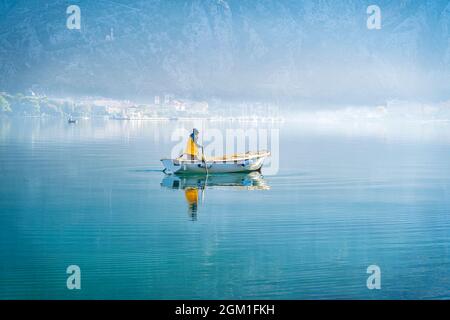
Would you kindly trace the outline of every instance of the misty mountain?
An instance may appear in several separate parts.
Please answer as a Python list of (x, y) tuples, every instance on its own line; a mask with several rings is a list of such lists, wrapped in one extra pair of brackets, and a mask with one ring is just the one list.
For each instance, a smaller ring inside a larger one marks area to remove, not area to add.
[[(192, 97), (210, 97), (254, 99), (305, 99), (323, 101), (365, 101), (396, 98), (435, 99), (448, 98), (450, 79), (450, 1), (377, 1), (382, 14), (382, 29), (370, 30), (366, 27), (368, 1), (346, 1), (204, 0), (70, 1), (0, 0), (0, 90), (15, 92), (31, 89), (48, 94), (95, 95), (136, 98), (149, 98), (156, 94), (168, 93)], [(74, 3), (81, 8), (81, 30), (71, 30), (66, 27), (66, 8)]]

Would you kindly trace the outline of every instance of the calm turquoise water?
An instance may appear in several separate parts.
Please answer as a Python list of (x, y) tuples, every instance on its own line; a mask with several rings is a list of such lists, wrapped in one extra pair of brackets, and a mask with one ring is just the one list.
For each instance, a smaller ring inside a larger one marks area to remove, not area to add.
[[(392, 125), (376, 124), (354, 125), (287, 123), (275, 126), (280, 135), (280, 168), (277, 176), (234, 176), (230, 178), (188, 179), (175, 181), (161, 173), (160, 157), (169, 155), (173, 144), (169, 138), (176, 127), (193, 127), (190, 123), (172, 122), (84, 120), (73, 126), (60, 119), (1, 119), (0, 131), (0, 298), (90, 299), (263, 298), (313, 299), (320, 298), (450, 298), (450, 124)], [(382, 272), (381, 290), (368, 290), (366, 267), (377, 264)], [(81, 290), (68, 290), (66, 268), (73, 264), (81, 267)], [(200, 187), (197, 207), (190, 205), (184, 187)], [(207, 123), (206, 127), (222, 129), (238, 125)]]

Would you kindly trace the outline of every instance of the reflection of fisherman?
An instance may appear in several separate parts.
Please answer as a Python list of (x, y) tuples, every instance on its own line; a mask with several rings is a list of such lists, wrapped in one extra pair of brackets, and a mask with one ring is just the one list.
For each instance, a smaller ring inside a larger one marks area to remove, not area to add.
[(198, 142), (198, 136), (199, 132), (195, 127), (192, 132), (189, 136), (188, 142), (187, 143), (186, 150), (184, 154), (186, 154), (188, 159), (193, 160), (198, 160), (198, 148), (202, 148), (202, 147)]
[(188, 212), (192, 220), (196, 220), (197, 216), (198, 200), (198, 188), (189, 187), (185, 189), (185, 197), (188, 204)]

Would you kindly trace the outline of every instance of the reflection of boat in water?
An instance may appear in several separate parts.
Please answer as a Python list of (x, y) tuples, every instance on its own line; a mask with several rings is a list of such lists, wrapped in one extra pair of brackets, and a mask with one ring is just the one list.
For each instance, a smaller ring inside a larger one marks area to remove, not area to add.
[(161, 186), (174, 189), (198, 188), (196, 189), (213, 188), (228, 187), (236, 189), (259, 190), (266, 190), (270, 189), (260, 172), (251, 172), (249, 173), (212, 174), (208, 175), (166, 175), (161, 182)]
[(171, 189), (179, 190), (183, 190), (188, 207), (188, 213), (192, 220), (196, 220), (197, 216), (199, 197), (199, 190), (202, 190), (202, 203), (204, 197), (206, 188), (211, 188), (215, 189), (220, 188), (228, 188), (248, 190), (266, 190), (270, 189), (263, 177), (259, 172), (252, 172), (250, 173), (211, 174), (209, 175), (166, 175), (161, 182), (161, 186)]
[(194, 160), (182, 158), (172, 159), (161, 159), (162, 162), (165, 168), (165, 172), (170, 174), (175, 173), (179, 174), (186, 173), (190, 174), (214, 173), (227, 173), (244, 172), (259, 171), (261, 168), (265, 159), (270, 156), (270, 152), (266, 151), (259, 151), (257, 152), (250, 152), (228, 156), (209, 158), (205, 160), (199, 159)]

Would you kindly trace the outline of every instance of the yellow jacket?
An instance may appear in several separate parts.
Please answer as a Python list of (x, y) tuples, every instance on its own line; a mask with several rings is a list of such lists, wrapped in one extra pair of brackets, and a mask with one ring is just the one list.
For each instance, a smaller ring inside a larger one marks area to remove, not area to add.
[(187, 142), (186, 151), (185, 153), (189, 155), (196, 156), (198, 155), (198, 150), (197, 145), (192, 136), (189, 136), (189, 138)]

